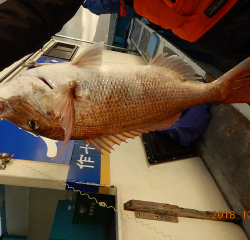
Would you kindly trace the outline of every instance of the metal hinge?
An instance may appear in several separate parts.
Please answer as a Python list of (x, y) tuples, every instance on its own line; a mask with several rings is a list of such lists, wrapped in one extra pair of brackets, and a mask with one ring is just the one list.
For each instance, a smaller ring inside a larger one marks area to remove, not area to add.
[(193, 209), (181, 208), (175, 205), (170, 205), (170, 204), (150, 202), (137, 200), (130, 200), (124, 204), (124, 210), (134, 211), (136, 218), (140, 218), (145, 219), (162, 221), (178, 223), (178, 217), (182, 217), (200, 219), (218, 221), (222, 221), (231, 222), (239, 224), (242, 220), (240, 216), (239, 216), (233, 212), (232, 214), (227, 214), (226, 212), (218, 211), (220, 212), (214, 211), (213, 212), (207, 211), (200, 211)]

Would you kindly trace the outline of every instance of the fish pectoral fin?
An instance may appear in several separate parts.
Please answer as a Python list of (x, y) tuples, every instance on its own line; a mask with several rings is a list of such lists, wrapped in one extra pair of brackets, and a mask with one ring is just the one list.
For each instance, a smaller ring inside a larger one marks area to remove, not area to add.
[(75, 85), (73, 81), (68, 82), (70, 83), (61, 86), (50, 91), (51, 93), (55, 94), (53, 107), (55, 118), (56, 118), (60, 117), (62, 125), (63, 130), (64, 128), (65, 135), (64, 139), (64, 143), (61, 149), (57, 155), (52, 160), (56, 158), (63, 150), (69, 141), (71, 137), (72, 133), (74, 129), (75, 120), (74, 107), (74, 99)]
[(171, 70), (177, 73), (182, 76), (188, 80), (197, 81), (197, 77), (194, 76), (196, 73), (194, 69), (189, 65), (188, 64), (185, 60), (181, 58), (176, 55), (171, 55), (173, 56), (168, 57), (166, 53), (161, 53), (150, 62), (149, 65), (166, 68)]
[(78, 56), (73, 60), (71, 64), (79, 67), (98, 68), (100, 67), (102, 62), (103, 48), (103, 42), (98, 42), (100, 43), (96, 43), (90, 46), (86, 49)]

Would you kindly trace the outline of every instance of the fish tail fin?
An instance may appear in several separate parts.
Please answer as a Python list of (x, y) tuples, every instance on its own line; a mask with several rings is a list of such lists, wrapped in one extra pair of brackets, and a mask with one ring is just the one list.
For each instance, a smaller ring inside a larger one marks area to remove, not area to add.
[(221, 85), (221, 91), (222, 99), (224, 99), (218, 102), (223, 104), (234, 103), (250, 103), (250, 57), (249, 57), (219, 78), (219, 79), (214, 82), (216, 82)]

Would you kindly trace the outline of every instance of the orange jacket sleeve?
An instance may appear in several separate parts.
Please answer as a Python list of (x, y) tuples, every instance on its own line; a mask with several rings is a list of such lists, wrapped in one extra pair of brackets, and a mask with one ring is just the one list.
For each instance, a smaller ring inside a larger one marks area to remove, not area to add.
[(146, 18), (150, 21), (166, 29), (170, 29), (177, 35), (182, 38), (191, 42), (194, 42), (213, 26), (233, 7), (237, 0), (176, 0), (175, 4), (169, 0), (134, 0), (134, 7), (137, 13)]

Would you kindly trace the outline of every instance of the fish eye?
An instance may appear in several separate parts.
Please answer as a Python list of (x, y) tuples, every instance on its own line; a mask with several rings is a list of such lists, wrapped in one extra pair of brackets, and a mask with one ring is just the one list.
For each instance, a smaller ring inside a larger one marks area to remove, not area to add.
[(39, 127), (39, 125), (37, 121), (33, 120), (31, 121), (29, 121), (29, 126), (33, 129), (38, 129)]

